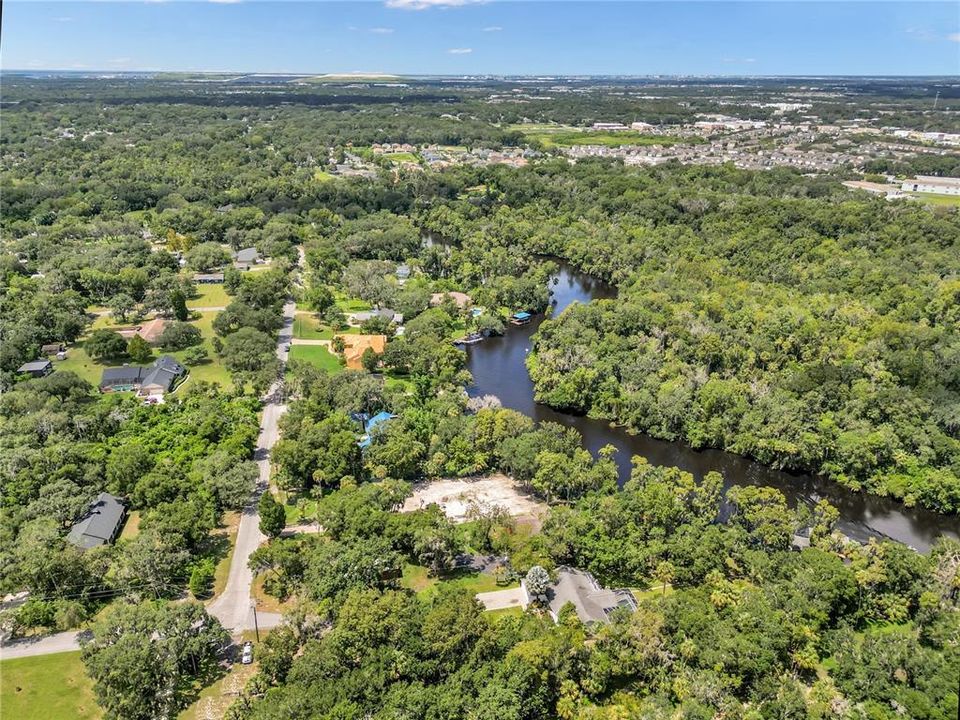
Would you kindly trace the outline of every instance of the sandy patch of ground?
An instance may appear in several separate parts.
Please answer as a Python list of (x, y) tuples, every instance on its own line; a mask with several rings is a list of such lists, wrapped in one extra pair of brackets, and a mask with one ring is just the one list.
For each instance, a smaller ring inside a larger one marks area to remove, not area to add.
[(470, 502), (475, 502), (482, 505), (503, 507), (513, 516), (537, 517), (546, 510), (547, 506), (520, 492), (515, 482), (509, 477), (501, 473), (489, 476), (469, 479), (447, 479), (414, 485), (412, 494), (404, 503), (401, 512), (411, 512), (433, 504), (438, 504), (447, 516), (456, 522), (464, 522)]

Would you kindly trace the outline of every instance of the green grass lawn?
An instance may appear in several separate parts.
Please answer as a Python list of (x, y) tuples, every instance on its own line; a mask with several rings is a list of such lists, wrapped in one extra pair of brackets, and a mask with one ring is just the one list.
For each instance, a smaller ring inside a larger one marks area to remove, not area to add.
[(290, 350), (289, 357), (293, 359), (306, 361), (331, 374), (341, 372), (344, 368), (340, 363), (339, 358), (328, 350), (326, 347), (317, 345), (293, 345)]
[(520, 584), (516, 583), (510, 585), (498, 585), (493, 575), (486, 573), (479, 573), (467, 570), (456, 571), (439, 577), (430, 577), (426, 567), (410, 564), (405, 564), (400, 582), (401, 586), (412, 590), (422, 598), (428, 598), (435, 594), (441, 584), (463, 588), (475, 594), (516, 587)]
[(313, 175), (313, 179), (319, 182), (327, 182), (335, 179), (335, 176), (328, 172), (317, 169)]
[(335, 300), (338, 307), (346, 313), (366, 311), (372, 309), (372, 305), (368, 302), (358, 299), (350, 297), (342, 293), (335, 293)]
[(485, 615), (489, 618), (496, 620), (500, 620), (507, 617), (515, 616), (517, 617), (522, 616), (524, 611), (522, 607), (516, 606), (517, 607), (502, 608), (504, 609), (486, 611)]
[(680, 143), (688, 143), (697, 142), (692, 138), (688, 139), (672, 136), (648, 135), (642, 133), (630, 131), (608, 132), (584, 132), (540, 133), (528, 134), (529, 138), (538, 140), (545, 148), (556, 147), (570, 147), (576, 145), (600, 145), (610, 147), (618, 147), (622, 145), (633, 145), (644, 146), (657, 145), (668, 146)]
[[(203, 345), (207, 350), (208, 358), (204, 363), (188, 368), (189, 372), (187, 382), (203, 380), (218, 383), (225, 387), (231, 384), (230, 376), (214, 352), (212, 341), (214, 334), (211, 323), (218, 313), (214, 312), (201, 313), (199, 319), (190, 322), (200, 329), (203, 337)], [(54, 368), (58, 371), (72, 371), (95, 386), (99, 384), (102, 373), (105, 368), (119, 365), (130, 360), (123, 357), (104, 361), (91, 358), (84, 350), (82, 340), (67, 348), (67, 359), (60, 361), (55, 359)], [(179, 360), (183, 359), (185, 351), (167, 353)], [(154, 357), (165, 353), (155, 348)]]
[(295, 493), (281, 493), (278, 499), (283, 501), (287, 525), (297, 524), (302, 521), (312, 521), (316, 519), (317, 501), (308, 497), (302, 498)]
[(940, 206), (955, 207), (960, 207), (960, 196), (942, 194), (920, 193), (908, 193), (913, 197), (927, 204)]
[(294, 324), (294, 338), (301, 339), (307, 339), (332, 340), (335, 335), (352, 334), (362, 334), (360, 327), (348, 327), (344, 329), (334, 331), (331, 327), (320, 322), (314, 315), (301, 311), (296, 314)]
[(383, 155), (384, 158), (390, 161), (397, 163), (409, 162), (414, 163), (419, 161), (418, 157), (412, 153), (408, 152), (398, 152), (394, 153), (388, 153)]
[(93, 692), (93, 683), (86, 674), (78, 651), (7, 660), (0, 663), (0, 715), (5, 719), (43, 718), (43, 720), (92, 720), (103, 716), (96, 703)]
[(228, 305), (232, 299), (228, 294), (223, 284), (197, 284), (196, 288), (199, 295), (195, 298), (188, 299), (186, 304), (188, 308), (203, 307), (224, 307)]
[(120, 539), (131, 539), (136, 537), (139, 533), (139, 529), (141, 517), (139, 509), (134, 511), (130, 512), (125, 523), (120, 535)]

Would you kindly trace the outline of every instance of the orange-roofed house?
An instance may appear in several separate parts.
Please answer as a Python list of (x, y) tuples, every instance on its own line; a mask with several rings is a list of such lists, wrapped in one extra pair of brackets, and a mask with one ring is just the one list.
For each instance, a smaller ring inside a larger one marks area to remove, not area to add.
[(337, 336), (344, 341), (344, 356), (346, 363), (346, 367), (350, 369), (363, 369), (361, 358), (365, 350), (369, 347), (375, 353), (379, 355), (383, 353), (385, 349), (387, 339), (385, 335), (359, 335), (347, 334)]

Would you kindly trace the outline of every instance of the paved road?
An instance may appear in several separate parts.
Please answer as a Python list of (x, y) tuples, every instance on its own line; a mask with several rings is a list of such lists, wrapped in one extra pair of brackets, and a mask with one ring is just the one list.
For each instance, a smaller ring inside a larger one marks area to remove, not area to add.
[[(254, 576), (248, 565), (249, 557), (266, 538), (259, 530), (259, 515), (257, 511), (257, 503), (261, 494), (269, 488), (271, 469), (269, 452), (279, 437), (278, 421), (286, 411), (282, 385), (278, 382), (271, 389), (266, 399), (261, 419), (260, 434), (255, 454), (259, 468), (259, 476), (254, 495), (242, 514), (226, 586), (222, 594), (208, 606), (208, 611), (220, 620), (224, 627), (232, 631), (253, 630), (254, 622), (250, 592)], [(286, 348), (292, 339), (295, 303), (287, 303), (283, 309), (284, 324), (279, 333), (277, 356), (281, 363), (286, 363), (288, 356)], [(267, 626), (257, 617), (261, 627)]]
[(0, 649), (0, 660), (4, 660), (65, 652), (76, 651), (80, 649), (78, 632), (63, 632), (36, 638), (24, 638), (5, 643)]
[[(261, 422), (261, 430), (255, 454), (259, 468), (259, 476), (254, 495), (242, 515), (225, 591), (206, 608), (230, 631), (234, 633), (254, 629), (254, 615), (250, 592), (254, 576), (247, 565), (249, 557), (265, 538), (259, 531), (258, 498), (269, 486), (271, 470), (269, 452), (279, 436), (278, 421), (286, 410), (282, 382), (274, 384), (265, 400)], [(0, 660), (79, 650), (79, 634), (74, 632), (64, 632), (36, 638), (25, 638), (0, 645)], [(283, 309), (284, 324), (278, 336), (277, 357), (284, 365), (288, 359), (287, 346), (292, 340), (295, 303), (287, 303)], [(255, 623), (261, 630), (275, 627), (282, 622), (281, 614), (258, 612)], [(302, 248), (298, 248), (302, 267), (304, 256)]]

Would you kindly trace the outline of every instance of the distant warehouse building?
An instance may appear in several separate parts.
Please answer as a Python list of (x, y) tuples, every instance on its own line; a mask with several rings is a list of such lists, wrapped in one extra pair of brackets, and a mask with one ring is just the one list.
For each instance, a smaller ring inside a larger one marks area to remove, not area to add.
[(126, 508), (120, 499), (108, 493), (101, 493), (90, 505), (84, 516), (74, 524), (67, 536), (67, 540), (81, 549), (85, 550), (114, 542), (121, 532), (126, 516)]
[(950, 195), (960, 195), (960, 178), (941, 177), (929, 176), (919, 176), (904, 181), (901, 187), (902, 191), (907, 192), (913, 192)]

